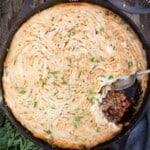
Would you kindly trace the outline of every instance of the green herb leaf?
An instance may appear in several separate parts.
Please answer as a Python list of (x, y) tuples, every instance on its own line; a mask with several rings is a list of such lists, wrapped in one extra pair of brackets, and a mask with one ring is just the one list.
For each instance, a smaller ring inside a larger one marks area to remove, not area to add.
[(91, 113), (87, 111), (88, 110), (83, 109), (82, 110), (81, 114), (84, 115), (89, 115)]
[(36, 40), (37, 39), (40, 41), (42, 41), (42, 38), (38, 36), (36, 36)]
[(110, 80), (114, 78), (113, 75), (109, 75), (108, 79)]
[(94, 103), (100, 100), (98, 99), (93, 97), (91, 98), (87, 98), (87, 100), (92, 104), (96, 104)]
[(24, 88), (22, 87), (20, 87), (16, 86), (16, 90), (21, 94), (25, 94), (26, 92)]
[(57, 96), (59, 92), (56, 87), (54, 94), (52, 95)]
[(95, 89), (93, 88), (89, 88), (88, 90), (89, 96), (93, 96), (92, 97), (96, 95), (97, 93)]
[(126, 24), (126, 21), (122, 19), (121, 18), (120, 24), (122, 25)]
[(94, 62), (94, 57), (93, 57), (89, 60), (92, 62)]
[(44, 130), (44, 132), (50, 135), (51, 133), (51, 131), (49, 130)]
[(84, 117), (80, 116), (75, 116), (74, 121), (74, 127), (77, 128), (81, 123), (81, 119)]
[(141, 29), (144, 30), (144, 26), (145, 25), (141, 24)]
[(46, 80), (42, 80), (41, 86), (42, 86), (43, 89), (46, 84)]
[(56, 107), (54, 106), (52, 106), (51, 109), (56, 109)]
[(128, 68), (131, 68), (133, 66), (133, 62), (132, 61), (128, 61)]
[(92, 58), (91, 56), (90, 61), (93, 62), (99, 63), (100, 61), (97, 59), (93, 57)]
[(37, 101), (34, 101), (34, 106), (32, 107), (36, 108), (38, 103)]
[(73, 98), (72, 101), (73, 102), (77, 99)]
[(104, 28), (103, 25), (100, 29), (100, 32), (104, 32)]
[(64, 85), (68, 84), (68, 82), (64, 77), (60, 78), (62, 79), (62, 84), (66, 84)]
[(48, 49), (48, 48), (45, 44), (45, 48)]
[(67, 35), (69, 38), (75, 35), (77, 33), (73, 30), (69, 30)]
[(60, 73), (60, 71), (51, 71), (53, 72), (48, 72), (48, 74), (50, 74), (54, 76)]
[(55, 31), (56, 29), (57, 28), (52, 28), (51, 31)]
[(96, 132), (100, 132), (100, 127), (97, 127), (96, 130)]
[(109, 16), (109, 11), (107, 10), (105, 14), (107, 16)]

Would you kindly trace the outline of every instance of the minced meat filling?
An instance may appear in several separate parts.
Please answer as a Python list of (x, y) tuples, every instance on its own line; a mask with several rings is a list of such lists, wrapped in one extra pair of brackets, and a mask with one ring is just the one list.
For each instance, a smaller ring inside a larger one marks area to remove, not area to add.
[(109, 91), (106, 96), (103, 100), (101, 104), (100, 104), (102, 108), (103, 113), (104, 113), (108, 120), (113, 122), (118, 123), (124, 115), (126, 111), (130, 106), (131, 108), (131, 100), (127, 98), (127, 97), (124, 91)]

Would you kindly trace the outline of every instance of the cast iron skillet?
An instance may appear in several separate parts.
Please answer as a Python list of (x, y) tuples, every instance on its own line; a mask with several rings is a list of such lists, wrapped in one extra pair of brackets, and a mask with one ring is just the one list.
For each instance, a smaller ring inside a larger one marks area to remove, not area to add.
[[(33, 137), (33, 135), (18, 122), (13, 115), (4, 100), (3, 95), (2, 79), (3, 71), (3, 63), (7, 54), (7, 53), (6, 49), (10, 47), (9, 46), (13, 37), (13, 36), (19, 27), (28, 19), (34, 14), (37, 13), (42, 10), (59, 3), (66, 2), (70, 2), (74, 1), (79, 2), (87, 2), (103, 6), (113, 11), (119, 15), (126, 20), (126, 22), (130, 24), (139, 37), (139, 38), (143, 44), (143, 46), (146, 51), (147, 56), (147, 60), (150, 60), (150, 51), (149, 46), (146, 42), (142, 34), (138, 28), (132, 21), (132, 20), (123, 13), (115, 8), (115, 7), (108, 2), (109, 1), (104, 0), (98, 1), (100, 0), (70, 0), (72, 1), (66, 0), (51, 0), (49, 1), (44, 3), (34, 9), (29, 9), (25, 12), (21, 13), (20, 16), (11, 29), (8, 37), (4, 44), (4, 45), (0, 51), (0, 96), (0, 107), (12, 123), (25, 137), (29, 138), (29, 139), (45, 149), (54, 150), (61, 149), (51, 145), (50, 145), (43, 141), (37, 138)], [(92, 150), (99, 150), (103, 148), (107, 148), (116, 142), (120, 141), (124, 138), (128, 136), (131, 131), (135, 126), (143, 115), (146, 109), (146, 105), (148, 100), (148, 96), (150, 89), (150, 80), (148, 80), (148, 87), (145, 94), (139, 109), (137, 111), (129, 122), (129, 124), (123, 128), (122, 132), (112, 139), (102, 144), (97, 145), (97, 146), (92, 148)], [(148, 68), (150, 65), (150, 61), (146, 61), (148, 62)], [(27, 0), (28, 2), (31, 0)], [(137, 90), (136, 93), (138, 92)]]

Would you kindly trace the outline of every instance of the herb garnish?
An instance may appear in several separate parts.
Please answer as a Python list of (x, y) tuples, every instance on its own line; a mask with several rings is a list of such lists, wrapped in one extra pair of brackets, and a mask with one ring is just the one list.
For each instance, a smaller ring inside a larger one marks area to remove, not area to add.
[(97, 59), (93, 57), (92, 58), (91, 56), (90, 61), (93, 62), (99, 63), (100, 61)]
[(41, 37), (37, 36), (36, 35), (36, 39), (40, 40), (41, 41), (42, 41)]
[(38, 103), (37, 101), (34, 101), (34, 106), (32, 107), (36, 108)]
[[(75, 116), (73, 124), (76, 129), (81, 123), (81, 119), (85, 116), (90, 114), (90, 112), (89, 112), (85, 109), (76, 108), (75, 110), (77, 114), (78, 112), (78, 114), (79, 115)], [(70, 113), (70, 114), (75, 115), (74, 113)]]
[(107, 17), (109, 15), (109, 11), (107, 10), (105, 14)]
[(91, 113), (87, 111), (88, 110), (83, 109), (82, 110), (81, 114), (84, 115), (89, 115)]
[(128, 68), (131, 68), (133, 66), (133, 62), (132, 61), (128, 61)]
[(90, 88), (88, 91), (89, 95), (91, 96), (95, 96), (97, 92), (96, 92), (94, 88)]
[(52, 106), (51, 109), (56, 109), (56, 107), (54, 106)]
[(21, 94), (25, 94), (26, 92), (24, 88), (22, 87), (20, 87), (16, 86), (16, 90)]
[(60, 71), (51, 71), (53, 72), (48, 72), (48, 74), (54, 75), (54, 76), (60, 73)]
[(109, 75), (108, 79), (110, 80), (114, 78), (113, 75)]
[(72, 101), (73, 102), (77, 99), (73, 98)]
[(42, 86), (43, 89), (46, 84), (46, 80), (42, 80), (41, 86)]
[(69, 30), (67, 35), (69, 38), (75, 35), (76, 32), (73, 30)]
[(49, 48), (45, 45), (44, 47), (47, 49)]
[(141, 24), (141, 29), (144, 30), (144, 24)]
[(81, 123), (81, 119), (84, 117), (80, 116), (75, 116), (74, 121), (74, 127), (77, 128)]
[(68, 58), (68, 62), (69, 62), (68, 66), (70, 67), (72, 64), (72, 59), (70, 58)]
[(100, 132), (100, 127), (97, 127), (96, 130), (96, 132)]
[(64, 77), (60, 78), (62, 79), (62, 84), (66, 84), (64, 85), (68, 84), (68, 82)]
[(45, 133), (50, 134), (51, 134), (51, 131), (49, 130), (43, 130)]
[(104, 28), (103, 25), (100, 29), (100, 32), (104, 32)]
[(54, 94), (52, 95), (57, 96), (59, 92), (57, 88), (56, 87)]
[(91, 104), (95, 104), (95, 102), (99, 101), (99, 99), (92, 97), (91, 98), (87, 98), (87, 99)]
[(121, 19), (120, 22), (121, 26), (122, 25), (126, 24), (126, 21)]

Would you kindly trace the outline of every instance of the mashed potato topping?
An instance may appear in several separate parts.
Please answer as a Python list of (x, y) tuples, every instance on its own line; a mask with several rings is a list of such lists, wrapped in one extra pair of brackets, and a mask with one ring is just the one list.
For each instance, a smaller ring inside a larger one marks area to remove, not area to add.
[[(131, 74), (146, 69), (146, 62), (143, 49), (141, 44), (137, 37), (130, 27), (125, 21), (112, 12), (99, 6), (85, 3), (66, 3), (51, 7), (36, 14), (24, 23), (16, 33), (11, 43), (8, 54), (5, 61), (3, 79), (4, 94), (5, 100), (19, 122), (31, 132), (34, 136), (45, 140), (49, 143), (64, 148), (78, 148), (87, 147), (89, 148), (113, 138), (117, 133), (121, 131), (122, 125), (118, 125), (107, 120), (102, 111), (99, 104), (102, 100), (103, 96), (99, 92), (103, 85), (114, 82), (118, 78), (122, 76)], [(143, 76), (142, 82), (145, 81)]]

